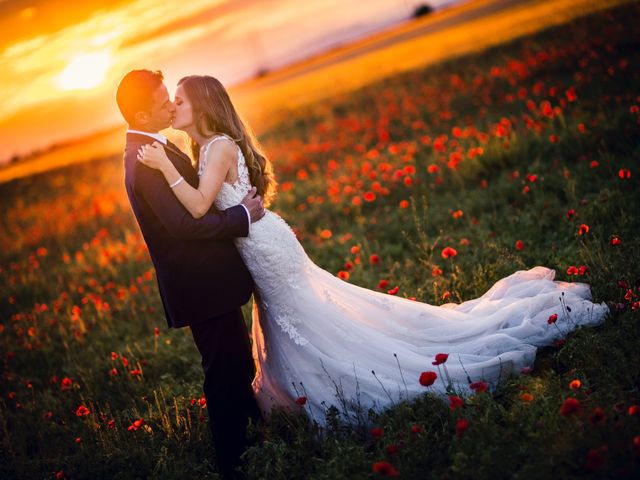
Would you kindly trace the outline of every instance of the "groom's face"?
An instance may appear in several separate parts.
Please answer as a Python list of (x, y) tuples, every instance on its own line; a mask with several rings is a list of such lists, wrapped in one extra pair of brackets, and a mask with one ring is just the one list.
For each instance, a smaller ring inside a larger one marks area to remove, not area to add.
[(154, 92), (152, 96), (153, 102), (151, 108), (148, 112), (148, 128), (153, 131), (158, 131), (167, 128), (171, 125), (172, 120), (175, 113), (175, 106), (171, 101), (166, 86), (162, 83)]

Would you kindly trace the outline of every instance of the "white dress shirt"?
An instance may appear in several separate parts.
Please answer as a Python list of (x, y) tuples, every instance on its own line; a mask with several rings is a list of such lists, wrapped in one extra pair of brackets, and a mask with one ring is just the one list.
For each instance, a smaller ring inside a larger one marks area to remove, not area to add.
[[(127, 129), (127, 133), (131, 133), (135, 134), (144, 135), (151, 137), (160, 142), (164, 145), (167, 145), (167, 140), (166, 136), (156, 132), (156, 133), (142, 131), (131, 129)], [(251, 225), (251, 220), (250, 213), (248, 209), (244, 204), (240, 204), (245, 210), (247, 214), (249, 229)]]

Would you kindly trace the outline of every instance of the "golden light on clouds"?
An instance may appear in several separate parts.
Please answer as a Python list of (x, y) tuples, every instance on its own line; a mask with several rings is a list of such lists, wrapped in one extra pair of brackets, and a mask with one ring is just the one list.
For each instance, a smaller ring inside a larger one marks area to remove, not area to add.
[(60, 89), (65, 91), (74, 90), (87, 90), (95, 87), (101, 84), (105, 78), (106, 73), (112, 62), (112, 60), (110, 52), (105, 51), (101, 52), (80, 54), (74, 57), (63, 71), (56, 77), (55, 82)]
[[(80, 22), (70, 24), (56, 31), (26, 38), (7, 45), (4, 51), (0, 48), (0, 66), (7, 74), (0, 81), (0, 116), (7, 117), (21, 110), (74, 95), (81, 91), (94, 94), (112, 95), (112, 91), (119, 78), (128, 70), (141, 64), (151, 67), (160, 62), (186, 42), (203, 35), (202, 25), (195, 25), (160, 36), (154, 36), (143, 42), (128, 44), (130, 40), (147, 32), (162, 31), (163, 27), (179, 18), (192, 16), (203, 10), (224, 1), (196, 0), (177, 7), (176, 2), (158, 2), (151, 0), (137, 0), (112, 9), (96, 10), (94, 14)], [(34, 15), (34, 10), (27, 8), (18, 13), (24, 19)]]
[(27, 20), (31, 19), (34, 15), (36, 10), (34, 7), (28, 7), (20, 11), (19, 15), (23, 20)]

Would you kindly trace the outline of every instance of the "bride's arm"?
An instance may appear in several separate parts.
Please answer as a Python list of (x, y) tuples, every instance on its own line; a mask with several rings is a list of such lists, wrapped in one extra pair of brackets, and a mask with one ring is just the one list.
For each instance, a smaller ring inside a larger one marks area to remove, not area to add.
[(195, 219), (205, 215), (211, 207), (235, 159), (235, 147), (232, 151), (226, 144), (228, 142), (217, 142), (219, 146), (213, 145), (209, 148), (205, 159), (201, 160), (205, 162), (205, 167), (197, 189), (185, 181), (180, 179), (181, 175), (167, 156), (162, 145), (156, 141), (153, 145), (143, 147), (138, 159), (146, 165), (162, 172), (169, 185), (174, 185), (172, 189), (177, 198)]

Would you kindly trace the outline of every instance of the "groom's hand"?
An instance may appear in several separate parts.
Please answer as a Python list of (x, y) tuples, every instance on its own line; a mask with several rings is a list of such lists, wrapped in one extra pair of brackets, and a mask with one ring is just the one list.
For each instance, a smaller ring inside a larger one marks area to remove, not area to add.
[(251, 218), (251, 224), (259, 220), (264, 216), (265, 212), (264, 208), (263, 201), (260, 195), (257, 195), (257, 191), (256, 187), (252, 187), (251, 189), (243, 199), (240, 203), (245, 206), (248, 210)]

